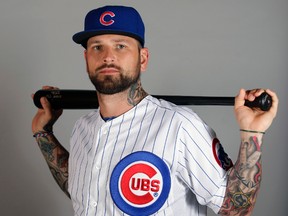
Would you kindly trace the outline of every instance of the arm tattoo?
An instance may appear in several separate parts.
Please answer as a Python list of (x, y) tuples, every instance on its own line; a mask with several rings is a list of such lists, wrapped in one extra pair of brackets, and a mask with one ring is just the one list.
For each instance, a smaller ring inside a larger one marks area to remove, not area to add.
[(260, 186), (262, 172), (261, 159), (261, 151), (259, 142), (258, 138), (255, 136), (249, 138), (249, 140), (243, 140), (241, 143), (238, 159), (236, 163), (228, 175), (228, 183), (224, 200), (220, 212), (223, 215), (250, 215), (256, 202), (256, 197), (258, 193)]
[(50, 170), (50, 171), (57, 183), (65, 194), (70, 198), (70, 195), (68, 191), (68, 162), (69, 154), (67, 150), (60, 144), (54, 135), (50, 135), (46, 137), (41, 137), (37, 138), (37, 142)]
[(136, 106), (143, 98), (147, 96), (147, 94), (142, 87), (140, 80), (138, 80), (138, 82), (132, 85), (129, 91), (128, 97), (127, 99), (129, 104), (133, 106)]

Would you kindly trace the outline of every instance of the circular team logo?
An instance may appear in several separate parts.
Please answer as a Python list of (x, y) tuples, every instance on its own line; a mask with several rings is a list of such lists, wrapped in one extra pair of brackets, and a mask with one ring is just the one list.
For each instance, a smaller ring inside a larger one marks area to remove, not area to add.
[(149, 152), (135, 152), (125, 157), (117, 164), (112, 173), (110, 181), (110, 192), (113, 200), (117, 207), (127, 214), (132, 215), (150, 215), (158, 211), (163, 205), (167, 199), (171, 188), (171, 178), (169, 169), (164, 161), (157, 156)]

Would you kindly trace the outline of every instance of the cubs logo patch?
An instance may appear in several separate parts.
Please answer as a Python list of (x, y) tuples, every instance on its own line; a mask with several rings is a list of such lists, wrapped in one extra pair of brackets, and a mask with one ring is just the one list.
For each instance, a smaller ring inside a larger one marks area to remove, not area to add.
[(132, 215), (151, 215), (158, 211), (163, 205), (167, 199), (171, 188), (171, 180), (169, 168), (163, 160), (157, 156), (149, 152), (140, 151), (142, 152), (136, 152), (129, 155), (122, 159), (116, 166), (111, 174), (110, 183), (110, 192), (113, 200), (117, 207), (127, 214)]
[(233, 166), (233, 162), (232, 161), (224, 150), (224, 149), (220, 142), (217, 138), (214, 138), (213, 142), (212, 143), (212, 148), (214, 157), (217, 162), (223, 169), (227, 171)]

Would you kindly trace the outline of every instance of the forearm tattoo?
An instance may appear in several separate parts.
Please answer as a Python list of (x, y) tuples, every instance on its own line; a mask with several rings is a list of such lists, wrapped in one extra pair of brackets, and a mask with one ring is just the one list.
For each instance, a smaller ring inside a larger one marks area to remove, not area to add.
[(70, 196), (68, 190), (68, 160), (69, 154), (65, 148), (63, 148), (56, 138), (55, 139), (54, 135), (50, 135), (46, 137), (41, 137), (37, 138), (37, 142), (44, 157), (53, 176), (57, 183), (65, 194), (70, 198)]
[(136, 106), (143, 98), (147, 96), (147, 94), (142, 87), (140, 80), (138, 80), (138, 82), (132, 85), (130, 88), (127, 100), (128, 100), (128, 103), (133, 106)]
[(223, 204), (219, 212), (223, 215), (241, 215), (246, 216), (252, 213), (253, 208), (256, 202), (256, 197), (258, 193), (260, 186), (262, 171), (261, 153), (260, 144), (258, 138), (255, 136), (249, 138), (249, 140), (243, 140), (241, 143), (238, 159), (234, 166), (230, 171), (228, 178), (228, 183), (226, 193)]

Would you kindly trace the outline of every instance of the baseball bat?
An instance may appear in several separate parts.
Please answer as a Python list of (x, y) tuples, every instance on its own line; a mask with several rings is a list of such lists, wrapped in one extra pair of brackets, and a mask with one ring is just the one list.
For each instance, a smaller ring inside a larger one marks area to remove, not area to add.
[[(33, 101), (36, 107), (42, 108), (40, 101), (40, 97), (46, 97), (51, 104), (53, 109), (93, 109), (98, 108), (99, 104), (95, 90), (38, 90), (34, 95)], [(228, 97), (206, 96), (181, 96), (155, 95), (151, 95), (159, 99), (163, 99), (171, 102), (177, 105), (214, 105), (229, 106), (233, 106), (235, 97)], [(263, 111), (267, 111), (271, 108), (272, 104), (272, 99), (270, 95), (264, 92), (252, 102), (247, 100), (245, 102), (245, 106), (252, 108), (258, 108)]]

